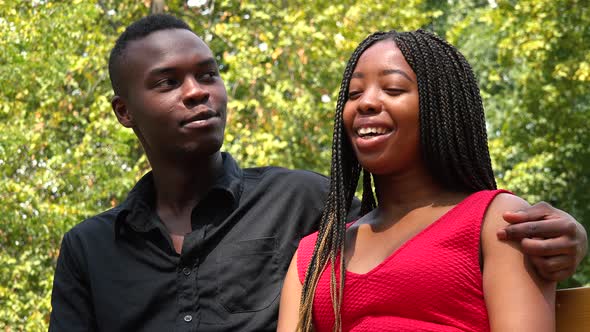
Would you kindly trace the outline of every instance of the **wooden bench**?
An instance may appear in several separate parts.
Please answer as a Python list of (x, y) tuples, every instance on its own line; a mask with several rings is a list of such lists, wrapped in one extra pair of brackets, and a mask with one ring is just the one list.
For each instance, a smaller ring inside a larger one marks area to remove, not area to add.
[(590, 331), (590, 287), (580, 287), (578, 288), (562, 289), (557, 291), (556, 296), (556, 331), (559, 332), (578, 332)]

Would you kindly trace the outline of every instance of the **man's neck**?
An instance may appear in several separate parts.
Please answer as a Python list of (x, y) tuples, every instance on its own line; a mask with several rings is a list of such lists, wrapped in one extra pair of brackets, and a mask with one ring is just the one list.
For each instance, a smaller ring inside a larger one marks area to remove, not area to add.
[(177, 253), (181, 254), (185, 235), (192, 231), (191, 212), (197, 204), (208, 192), (223, 169), (222, 154), (218, 151), (210, 156), (200, 156), (193, 158), (187, 158), (181, 161), (163, 158), (159, 159), (155, 158), (150, 159), (156, 193), (156, 212), (169, 233), (174, 249)]
[(209, 156), (206, 156), (184, 162), (164, 163), (156, 163), (152, 164), (153, 175), (156, 192), (156, 207), (158, 211), (166, 211), (165, 215), (183, 215), (191, 211), (194, 206), (205, 196), (210, 189), (218, 175), (222, 172), (223, 164), (221, 153), (219, 151)]

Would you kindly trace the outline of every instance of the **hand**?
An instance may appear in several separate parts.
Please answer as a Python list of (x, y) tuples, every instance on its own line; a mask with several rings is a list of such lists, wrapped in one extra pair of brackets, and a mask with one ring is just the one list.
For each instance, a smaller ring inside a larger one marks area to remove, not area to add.
[(498, 230), (497, 235), (498, 239), (520, 241), (523, 254), (528, 255), (540, 275), (547, 280), (562, 281), (572, 276), (587, 251), (587, 234), (583, 227), (570, 215), (544, 202), (540, 202), (524, 210), (507, 212), (503, 214), (504, 220), (511, 224), (503, 229)]

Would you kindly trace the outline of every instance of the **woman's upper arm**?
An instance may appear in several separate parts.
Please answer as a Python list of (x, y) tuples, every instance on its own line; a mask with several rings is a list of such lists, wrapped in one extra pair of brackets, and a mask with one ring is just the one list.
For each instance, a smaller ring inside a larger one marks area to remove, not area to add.
[(296, 331), (299, 319), (299, 308), (302, 289), (302, 285), (298, 277), (297, 262), (297, 251), (293, 257), (287, 272), (282, 289), (280, 301), (278, 325), (277, 331), (282, 332), (291, 332)]
[(490, 205), (485, 215), (482, 231), (482, 245), (484, 262), (483, 279), (484, 296), (490, 320), (491, 331), (555, 331), (555, 283), (544, 280), (539, 276), (529, 260), (522, 253), (517, 242), (497, 240), (496, 230), (507, 224), (502, 217), (502, 213), (507, 210), (517, 210), (529, 205), (525, 201), (516, 196), (508, 194), (499, 194)]

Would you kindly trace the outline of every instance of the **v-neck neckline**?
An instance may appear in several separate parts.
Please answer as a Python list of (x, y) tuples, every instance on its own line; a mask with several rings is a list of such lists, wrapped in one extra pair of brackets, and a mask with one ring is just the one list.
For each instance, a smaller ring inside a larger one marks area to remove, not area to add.
[(478, 192), (469, 195), (430, 224), (406, 241), (396, 249), (380, 263), (368, 271), (364, 273), (359, 273), (351, 271), (345, 268), (345, 275), (360, 278), (364, 278), (369, 276), (375, 273), (379, 270), (396, 256), (411, 244), (421, 237), (437, 225), (441, 223), (441, 221), (447, 219), (450, 215), (471, 198)]

